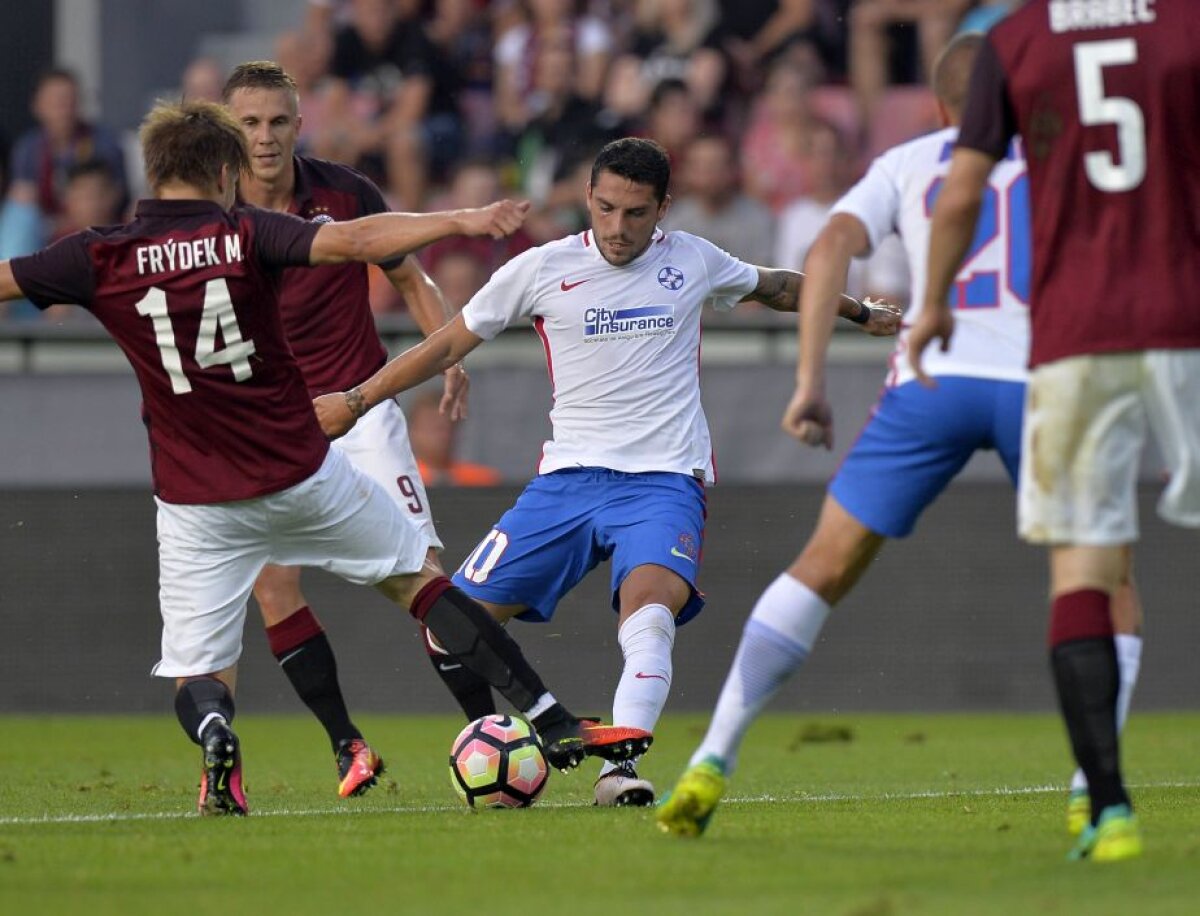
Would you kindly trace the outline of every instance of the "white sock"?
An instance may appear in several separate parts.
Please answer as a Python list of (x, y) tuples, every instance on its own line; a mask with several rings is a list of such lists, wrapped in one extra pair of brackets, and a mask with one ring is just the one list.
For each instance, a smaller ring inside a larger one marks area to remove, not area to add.
[[(614, 695), (612, 724), (653, 731), (667, 700), (672, 676), (672, 652), (676, 627), (674, 615), (663, 604), (650, 604), (642, 607), (628, 617), (618, 630), (618, 641), (624, 656), (624, 669)], [(607, 761), (600, 771), (602, 776), (616, 767)]]
[(202, 743), (204, 731), (213, 720), (219, 720), (223, 723), (228, 724), (225, 716), (217, 712), (210, 712), (202, 720), (197, 730), (197, 737)]
[[(1119, 674), (1119, 688), (1116, 709), (1118, 735), (1122, 732), (1127, 719), (1133, 693), (1139, 674), (1143, 640), (1140, 635), (1117, 633), (1114, 638)], [(1083, 770), (1077, 769), (1072, 777), (1071, 790), (1086, 790), (1088, 786)]]
[(740, 643), (705, 737), (691, 759), (692, 765), (710, 756), (720, 759), (727, 774), (732, 773), (743, 736), (750, 725), (783, 684), (806, 660), (831, 609), (823, 599), (804, 584), (784, 572), (760, 596), (744, 628)]
[(522, 710), (522, 715), (531, 722), (538, 716), (545, 712), (555, 705), (557, 701), (551, 693), (547, 691), (540, 696), (535, 702), (533, 706), (526, 710)]

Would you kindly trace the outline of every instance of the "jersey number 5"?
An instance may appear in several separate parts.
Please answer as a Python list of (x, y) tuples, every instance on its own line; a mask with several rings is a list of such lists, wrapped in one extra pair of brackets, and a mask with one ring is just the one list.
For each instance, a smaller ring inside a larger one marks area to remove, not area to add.
[(1083, 126), (1116, 125), (1119, 164), (1109, 150), (1090, 151), (1084, 155), (1085, 172), (1091, 184), (1100, 191), (1112, 193), (1131, 191), (1143, 181), (1146, 169), (1146, 139), (1143, 113), (1137, 103), (1129, 98), (1105, 95), (1102, 69), (1107, 66), (1126, 65), (1137, 62), (1138, 51), (1136, 42), (1132, 37), (1074, 44), (1074, 61), (1080, 121)]
[[(203, 308), (196, 341), (194, 359), (201, 369), (219, 365), (229, 365), (235, 380), (241, 382), (251, 377), (252, 370), (249, 357), (256, 352), (253, 340), (243, 340), (225, 278), (217, 278), (205, 284)], [(136, 305), (137, 312), (152, 319), (156, 340), (163, 366), (171, 382), (173, 393), (184, 394), (193, 390), (184, 370), (168, 308), (167, 292), (152, 286)], [(216, 350), (216, 335), (219, 327), (225, 347)]]

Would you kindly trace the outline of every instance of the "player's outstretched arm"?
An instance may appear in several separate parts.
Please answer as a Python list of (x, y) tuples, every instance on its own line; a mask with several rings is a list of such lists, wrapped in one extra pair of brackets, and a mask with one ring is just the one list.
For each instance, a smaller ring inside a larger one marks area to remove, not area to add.
[(314, 408), (323, 431), (328, 438), (336, 438), (348, 432), (360, 417), (377, 404), (432, 377), (459, 362), (483, 341), (469, 330), (460, 314), (420, 343), (394, 358), (360, 386), (350, 391), (323, 395), (314, 400)]
[[(754, 290), (740, 301), (757, 301), (774, 310), (784, 312), (795, 312), (799, 310), (801, 291), (805, 284), (805, 274), (797, 271), (757, 266), (758, 283)], [(892, 336), (898, 331), (900, 312), (896, 307), (884, 302), (862, 302), (844, 293), (839, 293), (837, 301), (838, 315), (860, 326), (874, 336)]]
[(969, 247), (974, 234), (988, 177), (997, 160), (977, 150), (959, 147), (952, 154), (950, 170), (935, 204), (931, 225), (926, 288), (921, 313), (911, 330), (908, 341), (910, 363), (919, 381), (928, 386), (934, 383), (923, 371), (922, 360), (923, 352), (934, 339), (939, 339), (942, 352), (948, 349), (954, 328), (954, 319), (949, 303), (949, 291)]
[[(454, 317), (455, 312), (446, 301), (441, 291), (415, 258), (410, 257), (386, 273), (393, 287), (403, 296), (409, 312), (426, 338)], [(466, 418), (469, 387), (469, 377), (460, 362), (445, 371), (443, 396), (439, 405), (440, 412), (455, 421)]]
[(456, 234), (502, 238), (513, 233), (522, 226), (530, 207), (530, 203), (501, 200), (485, 207), (420, 214), (406, 213), (382, 213), (344, 222), (323, 224), (314, 237), (310, 254), (310, 263), (314, 265), (352, 261), (379, 263), (409, 252), (445, 237)]

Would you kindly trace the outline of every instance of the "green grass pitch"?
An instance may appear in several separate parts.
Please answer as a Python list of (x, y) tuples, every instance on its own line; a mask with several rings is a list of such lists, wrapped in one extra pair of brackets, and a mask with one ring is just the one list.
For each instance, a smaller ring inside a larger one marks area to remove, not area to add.
[[(451, 790), (446, 765), (449, 744), (462, 723), (449, 717), (364, 717), (360, 723), (390, 764), (382, 785), (362, 799), (337, 799), (332, 760), (316, 722), (300, 717), (239, 717), (252, 817), (202, 820), (192, 814), (199, 754), (169, 718), (4, 717), (0, 755), (0, 913), (232, 913), (707, 914), (801, 913), (888, 916), (895, 914), (1193, 914), (1200, 911), (1200, 714), (1135, 714), (1129, 727), (1125, 767), (1146, 833), (1145, 857), (1110, 866), (1065, 862), (1064, 785), (1070, 770), (1062, 727), (1051, 715), (917, 715), (767, 716), (753, 729), (730, 793), (702, 840), (684, 841), (658, 834), (650, 810), (601, 810), (590, 806), (594, 763), (571, 775), (556, 774), (533, 810), (467, 813)], [(668, 716), (641, 771), (666, 791), (702, 734), (704, 716)]]

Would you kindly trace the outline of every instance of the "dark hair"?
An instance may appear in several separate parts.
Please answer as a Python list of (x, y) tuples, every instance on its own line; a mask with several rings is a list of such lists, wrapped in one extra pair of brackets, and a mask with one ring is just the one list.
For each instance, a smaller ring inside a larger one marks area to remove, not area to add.
[(293, 78), (276, 62), (267, 60), (243, 62), (232, 71), (222, 90), (222, 100), (227, 104), (236, 89), (256, 89), (287, 90), (298, 97), (298, 87)]
[(79, 88), (79, 80), (75, 72), (69, 69), (61, 67), (53, 67), (44, 70), (38, 74), (35, 84), (35, 93), (40, 90), (47, 84), (56, 80), (63, 80), (72, 84), (75, 88)]
[(669, 77), (661, 80), (657, 83), (651, 93), (648, 103), (648, 110), (653, 111), (657, 109), (669, 98), (676, 95), (691, 97), (691, 91), (687, 83), (681, 79), (673, 77)]
[(156, 189), (174, 179), (206, 190), (215, 188), (222, 166), (228, 166), (234, 177), (249, 169), (249, 157), (243, 132), (228, 110), (216, 103), (194, 101), (181, 103), (159, 103), (144, 119), (139, 132), (147, 179), (152, 189)]
[(116, 184), (118, 180), (116, 173), (108, 163), (99, 159), (89, 159), (73, 165), (67, 170), (66, 181), (70, 183), (78, 179), (94, 176), (99, 177), (108, 182)]
[(590, 181), (594, 188), (601, 172), (607, 171), (637, 184), (650, 185), (659, 204), (665, 200), (670, 180), (670, 163), (665, 149), (653, 140), (627, 137), (610, 142), (601, 149), (593, 162)]

